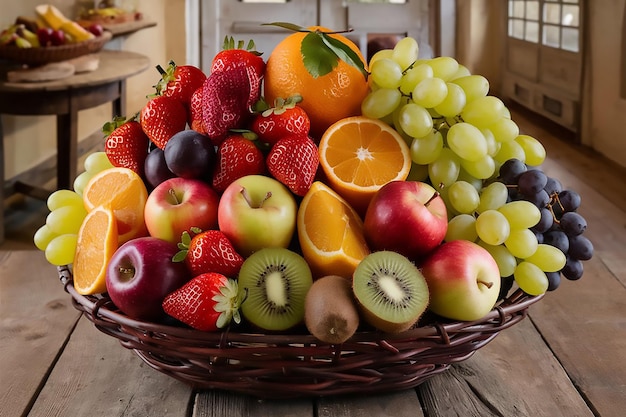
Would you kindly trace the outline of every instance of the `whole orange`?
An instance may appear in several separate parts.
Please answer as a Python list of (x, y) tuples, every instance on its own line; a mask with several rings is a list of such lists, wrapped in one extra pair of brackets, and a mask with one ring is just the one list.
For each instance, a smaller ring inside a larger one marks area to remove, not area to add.
[[(343, 118), (360, 114), (362, 102), (369, 90), (366, 78), (358, 69), (341, 60), (333, 70), (327, 74), (316, 78), (310, 74), (304, 64), (301, 49), (302, 41), (307, 34), (303, 32), (296, 32), (286, 37), (274, 48), (267, 61), (264, 84), (264, 93), (266, 101), (271, 105), (276, 98), (286, 98), (298, 94), (303, 98), (299, 104), (307, 113), (311, 122), (311, 136), (318, 141), (326, 129), (335, 122)], [(340, 34), (328, 35), (348, 45), (361, 59), (366, 67), (365, 61), (358, 47), (350, 40)], [(324, 32), (330, 32), (325, 27), (313, 26), (309, 30), (318, 30)]]

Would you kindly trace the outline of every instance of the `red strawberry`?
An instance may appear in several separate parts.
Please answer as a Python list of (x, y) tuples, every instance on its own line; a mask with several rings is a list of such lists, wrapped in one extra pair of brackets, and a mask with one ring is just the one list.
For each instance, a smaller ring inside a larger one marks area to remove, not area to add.
[(203, 86), (202, 99), (202, 123), (207, 133), (215, 145), (219, 145), (226, 137), (229, 130), (242, 127), (251, 115), (251, 108), (260, 96), (260, 79), (251, 67), (239, 66), (212, 73), (207, 78)]
[(174, 134), (185, 129), (187, 122), (187, 111), (181, 100), (167, 96), (157, 96), (152, 98), (145, 104), (140, 113), (140, 121), (142, 129), (151, 141), (160, 149), (164, 149), (167, 142)]
[(206, 331), (215, 331), (226, 326), (232, 321), (240, 324), (241, 318), (239, 310), (240, 302), (237, 281), (217, 273), (206, 273), (193, 278), (183, 286), (166, 296), (162, 304), (164, 310), (167, 314), (197, 330)]
[(115, 166), (129, 168), (142, 176), (144, 172), (144, 164), (149, 148), (149, 139), (143, 131), (139, 122), (133, 118), (126, 120), (123, 118), (116, 118), (111, 122), (106, 123), (103, 128), (103, 132), (108, 135), (106, 139), (104, 148), (109, 161)]
[(273, 145), (280, 139), (286, 136), (308, 136), (310, 128), (310, 121), (306, 111), (297, 105), (299, 98), (290, 98), (286, 100), (281, 100), (277, 102), (275, 107), (264, 111), (253, 118), (251, 125), (251, 130), (258, 135), (260, 141)]
[(248, 139), (242, 135), (231, 135), (220, 144), (217, 153), (217, 162), (213, 173), (212, 182), (212, 187), (221, 194), (233, 181), (246, 175), (257, 174), (261, 174), (265, 172), (265, 157), (261, 151), (252, 140)]
[(203, 87), (200, 87), (193, 93), (190, 101), (189, 118), (188, 123), (191, 129), (208, 136), (204, 128), (202, 120), (202, 97)]
[(271, 175), (290, 189), (295, 195), (304, 196), (314, 182), (319, 164), (319, 155), (317, 146), (310, 137), (288, 136), (279, 140), (272, 148), (266, 159), (266, 165)]
[(211, 73), (239, 66), (253, 67), (259, 78), (263, 76), (266, 64), (261, 57), (262, 53), (256, 51), (254, 43), (251, 39), (244, 50), (244, 41), (240, 40), (236, 45), (233, 37), (226, 37), (223, 45), (223, 49), (214, 56), (210, 71)]
[(157, 66), (157, 70), (161, 73), (162, 77), (156, 86), (157, 94), (177, 98), (181, 100), (188, 107), (193, 93), (202, 86), (206, 78), (206, 76), (200, 68), (190, 65), (177, 66), (173, 61), (170, 61), (168, 67), (164, 70), (161, 66)]
[(216, 230), (199, 231), (193, 227), (191, 232), (200, 232), (192, 237), (189, 233), (185, 231), (182, 236), (181, 241), (178, 245), (181, 250), (174, 256), (174, 261), (184, 261), (192, 276), (196, 276), (210, 272), (215, 272), (230, 277), (234, 277), (238, 274), (244, 259), (234, 248), (230, 241), (223, 232)]

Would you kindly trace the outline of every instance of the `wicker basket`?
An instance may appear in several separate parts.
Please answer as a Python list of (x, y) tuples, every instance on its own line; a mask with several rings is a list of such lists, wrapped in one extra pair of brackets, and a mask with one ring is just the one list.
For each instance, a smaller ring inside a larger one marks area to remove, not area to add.
[(106, 30), (101, 36), (85, 41), (77, 43), (69, 43), (64, 45), (32, 48), (19, 48), (13, 45), (0, 46), (0, 59), (4, 59), (32, 66), (38, 66), (50, 63), (64, 61), (100, 51), (106, 43), (110, 41), (112, 37), (112, 33)]
[(530, 296), (516, 289), (482, 320), (471, 322), (446, 322), (432, 320), (406, 332), (392, 335), (373, 331), (360, 331), (342, 345), (323, 344), (306, 332), (290, 334), (262, 334), (232, 329), (217, 333), (202, 332), (178, 326), (150, 323), (131, 319), (119, 312), (107, 296), (81, 296), (74, 290), (71, 271), (66, 267), (59, 267), (59, 277), (67, 292), (71, 294), (74, 307), (92, 322), (99, 331), (119, 339), (123, 346), (132, 350), (151, 367), (199, 389), (222, 389), (266, 399), (276, 399), (323, 396), (354, 393), (362, 394), (401, 390), (415, 387), (430, 377), (447, 369), (453, 363), (467, 359), (478, 349), (490, 342), (500, 332), (525, 318), (528, 307), (542, 298)]

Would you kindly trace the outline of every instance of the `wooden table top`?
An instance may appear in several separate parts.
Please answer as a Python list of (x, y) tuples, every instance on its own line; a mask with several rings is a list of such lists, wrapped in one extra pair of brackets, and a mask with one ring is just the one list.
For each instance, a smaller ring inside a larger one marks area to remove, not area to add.
[[(587, 262), (585, 275), (577, 282), (564, 282), (556, 291), (530, 307), (530, 316), (498, 336), (473, 356), (412, 389), (376, 395), (352, 395), (292, 400), (263, 400), (226, 391), (195, 391), (186, 385), (149, 367), (132, 352), (120, 346), (117, 340), (100, 332), (74, 309), (57, 276), (56, 268), (46, 263), (42, 253), (33, 248), (28, 235), (21, 244), (0, 247), (0, 416), (196, 416), (312, 417), (326, 416), (426, 417), (441, 416), (623, 417), (626, 406), (626, 261), (623, 256), (626, 245), (626, 186), (607, 163), (577, 149), (564, 146), (556, 138), (545, 137), (543, 141), (553, 159), (546, 162), (544, 170), (584, 196), (581, 211), (589, 223), (588, 232), (596, 248), (594, 258)], [(46, 209), (41, 204), (39, 222), (45, 219)], [(24, 233), (17, 224), (13, 233)]]

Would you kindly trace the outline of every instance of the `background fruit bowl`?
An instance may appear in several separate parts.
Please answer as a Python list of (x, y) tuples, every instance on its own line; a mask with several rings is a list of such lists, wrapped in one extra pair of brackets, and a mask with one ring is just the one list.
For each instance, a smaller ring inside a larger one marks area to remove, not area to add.
[(0, 59), (4, 59), (31, 66), (38, 66), (50, 63), (64, 61), (100, 51), (109, 40), (113, 37), (111, 32), (105, 31), (102, 35), (89, 40), (76, 43), (72, 43), (56, 46), (37, 47), (27, 48), (20, 48), (14, 45), (0, 46)]
[(544, 296), (529, 296), (519, 290), (514, 290), (486, 316), (479, 320), (470, 322), (450, 321), (424, 318), (419, 326), (404, 332), (392, 335), (374, 331), (360, 331), (342, 345), (323, 344), (306, 332), (287, 334), (266, 334), (228, 329), (221, 332), (204, 332), (181, 327), (134, 320), (120, 312), (106, 295), (82, 296), (74, 289), (70, 268), (61, 265), (58, 269), (60, 280), (72, 298), (73, 305), (103, 333), (118, 339), (125, 348), (131, 349), (152, 368), (199, 389), (223, 389), (266, 399), (278, 399), (360, 393), (375, 393), (413, 388), (429, 378), (449, 368), (452, 363), (463, 361), (492, 340), (502, 331), (514, 325), (526, 317), (527, 309)]

